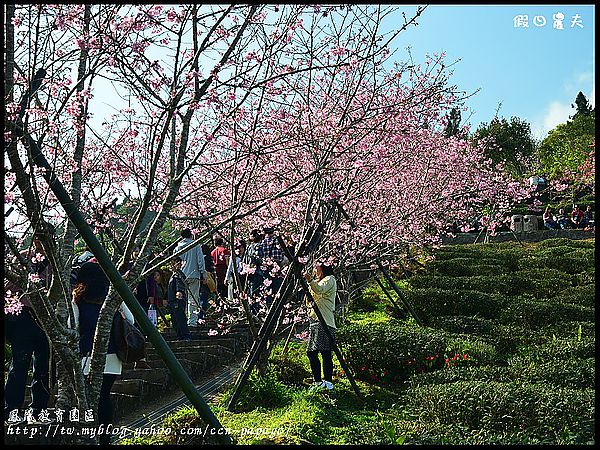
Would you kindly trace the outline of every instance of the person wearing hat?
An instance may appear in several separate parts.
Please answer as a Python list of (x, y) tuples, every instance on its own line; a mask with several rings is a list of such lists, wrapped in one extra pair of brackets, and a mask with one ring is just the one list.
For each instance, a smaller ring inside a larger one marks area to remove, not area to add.
[[(110, 283), (104, 272), (94, 257), (80, 268), (73, 291), (73, 304), (74, 322), (78, 326), (80, 337), (80, 350), (82, 357), (83, 374), (87, 376), (90, 370), (91, 356), (96, 328), (101, 308), (108, 294)], [(113, 408), (110, 396), (111, 389), (115, 381), (122, 371), (122, 362), (118, 357), (116, 353), (117, 348), (111, 332), (106, 356), (102, 384), (100, 390), (98, 410), (98, 422), (104, 425), (104, 430), (112, 422), (113, 414)], [(114, 314), (122, 314), (130, 324), (135, 324), (133, 315), (125, 303), (121, 303), (118, 311)], [(105, 445), (110, 443), (110, 434), (100, 434), (98, 443)]]

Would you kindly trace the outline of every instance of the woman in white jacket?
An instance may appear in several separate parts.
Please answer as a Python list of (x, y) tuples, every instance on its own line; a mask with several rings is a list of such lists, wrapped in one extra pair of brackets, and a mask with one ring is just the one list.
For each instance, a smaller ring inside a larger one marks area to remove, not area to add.
[[(80, 349), (82, 357), (82, 365), (84, 376), (89, 374), (93, 342), (100, 310), (109, 290), (109, 282), (106, 276), (96, 261), (93, 259), (83, 265), (79, 271), (73, 293), (73, 304), (74, 318), (80, 332)], [(122, 370), (122, 363), (116, 353), (116, 347), (112, 335), (111, 335), (107, 352), (103, 378), (99, 397), (98, 414), (98, 423), (104, 426), (105, 431), (107, 425), (112, 422), (113, 414), (113, 409), (110, 397), (110, 392), (114, 382)], [(127, 321), (131, 324), (135, 323), (133, 315), (124, 303), (121, 304), (116, 314), (122, 313)], [(99, 435), (99, 444), (105, 445), (110, 443), (110, 435), (104, 433)]]
[[(317, 306), (325, 321), (330, 335), (334, 338), (331, 342), (311, 305), (308, 305), (309, 314), (309, 339), (307, 352), (314, 380), (314, 388), (333, 389), (332, 377), (333, 373), (333, 364), (332, 353), (335, 340), (336, 330), (334, 314), (337, 289), (337, 284), (332, 267), (322, 264), (316, 264), (315, 269), (316, 279), (312, 279), (310, 273), (305, 273), (305, 278), (309, 284), (309, 288)], [(323, 362), (323, 381), (321, 377), (321, 365), (319, 359), (320, 352)]]

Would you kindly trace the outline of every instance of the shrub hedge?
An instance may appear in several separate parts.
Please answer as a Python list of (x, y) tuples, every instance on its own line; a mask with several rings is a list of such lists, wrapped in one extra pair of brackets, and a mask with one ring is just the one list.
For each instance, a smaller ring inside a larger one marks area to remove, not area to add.
[(541, 249), (564, 246), (578, 248), (595, 248), (595, 239), (578, 240), (574, 240), (566, 238), (552, 238), (550, 239), (546, 239), (537, 243), (537, 249)]
[(489, 366), (470, 366), (448, 367), (433, 372), (416, 374), (412, 375), (409, 379), (410, 386), (415, 387), (429, 385), (452, 383), (459, 381), (484, 381), (488, 382), (493, 381), (506, 382), (514, 380), (514, 376), (509, 367), (488, 365)]
[(533, 383), (545, 383), (561, 387), (578, 388), (594, 388), (595, 384), (595, 358), (575, 359), (554, 359), (546, 361), (537, 361), (533, 360), (528, 356), (513, 356), (509, 361), (509, 371), (513, 379), (520, 379)]
[(595, 307), (595, 284), (588, 284), (586, 285), (569, 287), (560, 291), (552, 299), (557, 302), (566, 303), (587, 307)]
[(499, 263), (493, 259), (478, 260), (473, 258), (462, 257), (435, 261), (431, 262), (428, 267), (430, 273), (442, 275), (459, 277), (463, 276), (484, 275), (491, 275), (509, 272), (507, 267)]
[(448, 332), (455, 333), (462, 333), (482, 335), (487, 335), (491, 333), (495, 325), (493, 321), (481, 317), (475, 316), (455, 315), (457, 316), (437, 316), (432, 318), (431, 323), (431, 327), (442, 329)]
[(437, 288), (414, 289), (405, 292), (407, 299), (419, 317), (427, 323), (431, 322), (436, 316), (459, 316), (476, 315), (488, 319), (493, 318), (498, 316), (503, 308), (506, 300), (503, 296), (471, 290), (465, 290), (458, 288)]
[(540, 438), (549, 437), (557, 437), (567, 429), (581, 434), (583, 441), (593, 437), (595, 389), (574, 389), (517, 381), (505, 383), (493, 381), (459, 381), (450, 383), (412, 387), (408, 389), (406, 395), (408, 406), (422, 420), (428, 422), (439, 422), (443, 424), (462, 424), (474, 430), (487, 430), (503, 432), (519, 429), (527, 429), (529, 435)]
[(595, 358), (595, 336), (587, 336), (583, 335), (580, 339), (573, 337), (565, 338), (553, 337), (546, 340), (546, 342), (539, 344), (533, 344), (521, 347), (517, 350), (516, 356), (528, 356), (534, 363), (538, 363), (551, 360), (571, 360)]
[(369, 380), (378, 381), (382, 376), (385, 380), (401, 381), (407, 379), (410, 374), (415, 372), (430, 356), (444, 354), (448, 337), (444, 332), (428, 328), (412, 327), (394, 319), (386, 322), (367, 324), (358, 324), (348, 323), (339, 327), (337, 331), (337, 337), (344, 350), (348, 360), (359, 377)]
[(449, 290), (468, 290), (491, 294), (500, 294), (513, 296), (524, 294), (530, 294), (538, 298), (549, 297), (563, 289), (573, 285), (572, 277), (555, 269), (532, 269), (526, 272), (519, 272), (497, 275), (462, 277), (423, 275), (412, 277), (409, 285), (414, 288), (435, 288)]
[(594, 321), (594, 309), (577, 305), (562, 303), (549, 300), (543, 301), (534, 300), (522, 297), (514, 300), (507, 304), (505, 308), (499, 316), (499, 320), (504, 323), (512, 323), (534, 329), (553, 324), (559, 323), (567, 319), (575, 321)]

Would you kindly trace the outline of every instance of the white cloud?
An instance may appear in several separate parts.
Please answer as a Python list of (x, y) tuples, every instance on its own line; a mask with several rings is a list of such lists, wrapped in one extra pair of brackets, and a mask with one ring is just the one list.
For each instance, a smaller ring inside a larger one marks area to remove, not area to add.
[(532, 122), (532, 132), (535, 138), (540, 139), (546, 137), (547, 133), (559, 124), (567, 121), (573, 112), (570, 103), (562, 103), (558, 101), (552, 101), (544, 113), (542, 118)]
[(577, 80), (580, 83), (585, 83), (591, 81), (593, 81), (593, 74), (590, 72), (583, 72), (578, 75)]
[[(556, 127), (558, 124), (565, 123), (575, 112), (570, 103), (574, 103), (575, 96), (570, 102), (563, 102), (555, 100), (550, 103), (542, 114), (536, 118), (531, 122), (531, 126), (533, 137), (540, 140), (546, 137), (548, 132)], [(582, 72), (573, 79), (578, 83), (567, 82), (564, 87), (566, 91), (572, 91), (573, 95), (580, 91), (589, 92), (588, 101), (595, 108), (595, 83), (593, 73), (589, 72)], [(590, 82), (591, 84), (591, 90), (587, 91)]]

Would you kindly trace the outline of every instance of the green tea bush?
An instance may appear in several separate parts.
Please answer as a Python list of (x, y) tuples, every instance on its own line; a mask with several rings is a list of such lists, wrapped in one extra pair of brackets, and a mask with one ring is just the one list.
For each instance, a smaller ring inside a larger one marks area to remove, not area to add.
[(517, 295), (528, 293), (538, 298), (548, 297), (566, 287), (572, 286), (572, 280), (570, 276), (554, 269), (532, 269), (526, 272), (516, 272), (498, 275), (459, 277), (424, 275), (412, 277), (409, 284), (414, 288), (434, 288), (450, 290), (471, 290), (490, 294)]
[(455, 316), (437, 316), (432, 318), (431, 325), (434, 328), (438, 328), (453, 333), (463, 333), (483, 335), (489, 334), (494, 329), (494, 324), (491, 320), (482, 318), (477, 316), (468, 316), (459, 315)]
[(409, 380), (410, 386), (415, 387), (427, 385), (433, 385), (449, 383), (453, 383), (459, 381), (482, 381), (489, 382), (493, 381), (506, 382), (514, 380), (514, 375), (508, 367), (488, 365), (490, 366), (470, 366), (448, 367), (433, 372), (416, 374), (412, 375)]
[(553, 298), (554, 301), (588, 307), (595, 307), (595, 285), (591, 284), (580, 286), (573, 286), (562, 290), (556, 294)]
[(368, 287), (362, 292), (353, 299), (352, 300), (349, 307), (351, 311), (368, 312), (376, 311), (378, 309), (377, 304), (384, 301), (384, 300), (378, 291), (371, 287)]
[[(419, 317), (427, 323), (429, 323), (437, 316), (459, 316), (476, 315), (488, 319), (493, 318), (499, 315), (505, 304), (505, 300), (502, 296), (470, 290), (466, 290), (454, 287), (446, 288), (435, 287), (435, 288), (414, 289), (406, 292), (407, 299)], [(449, 278), (451, 281), (456, 279)]]
[(570, 274), (575, 274), (595, 267), (595, 258), (593, 249), (579, 248), (564, 246), (552, 247), (545, 249), (538, 250), (537, 252), (528, 254), (519, 260), (519, 270), (526, 270), (533, 267), (538, 267), (552, 269), (557, 269), (562, 272)]
[(463, 276), (486, 275), (490, 275), (509, 272), (509, 269), (503, 265), (499, 264), (494, 260), (488, 259), (484, 262), (471, 258), (453, 258), (451, 259), (435, 261), (428, 265), (428, 272), (434, 274), (459, 277)]
[(542, 241), (537, 244), (537, 249), (542, 249), (556, 247), (564, 247), (585, 248), (595, 248), (595, 239), (583, 240), (574, 240), (566, 238), (553, 238), (551, 239), (547, 239)]
[(595, 336), (595, 321), (578, 321), (566, 320), (556, 324), (552, 324), (538, 329), (538, 332), (546, 338), (545, 342), (553, 336), (557, 338), (576, 339), (587, 338)]
[(505, 383), (490, 381), (459, 381), (440, 385), (431, 384), (409, 388), (406, 394), (408, 403), (407, 407), (417, 414), (420, 420), (445, 424), (461, 424), (475, 430), (512, 431), (516, 429), (527, 429), (529, 435), (536, 437), (553, 437), (557, 439), (564, 430), (571, 430), (583, 434), (582, 439), (593, 437), (594, 412), (595, 389), (574, 389), (517, 381)]
[(545, 383), (557, 386), (573, 388), (594, 388), (595, 384), (595, 358), (577, 359), (554, 359), (547, 361), (536, 361), (527, 356), (515, 356), (509, 359), (509, 369), (514, 378), (518, 378), (533, 383)]
[(445, 354), (450, 356), (455, 355), (468, 357), (467, 361), (474, 361), (480, 364), (492, 364), (498, 362), (498, 355), (495, 346), (481, 339), (471, 336), (459, 336), (450, 337), (446, 345)]
[(547, 335), (542, 334), (539, 330), (533, 330), (514, 323), (508, 323), (504, 324), (496, 321), (493, 328), (487, 337), (488, 340), (493, 343), (498, 353), (504, 355), (511, 355), (521, 347), (536, 344), (541, 344), (547, 341)]
[(593, 269), (588, 269), (576, 275), (575, 278), (574, 285), (576, 286), (595, 285), (595, 268), (591, 268)]
[(386, 322), (366, 324), (355, 324), (349, 323), (339, 327), (337, 331), (338, 340), (344, 350), (348, 360), (360, 378), (370, 381), (401, 381), (406, 379), (422, 365), (427, 357), (443, 354), (445, 349), (448, 338), (444, 332), (428, 328), (415, 327), (404, 324), (396, 320)]
[(499, 320), (504, 323), (512, 323), (533, 329), (560, 322), (566, 319), (577, 321), (594, 321), (594, 309), (592, 308), (562, 303), (549, 300), (543, 301), (534, 300), (527, 298), (521, 297), (510, 302), (500, 314)]
[(575, 337), (563, 338), (553, 337), (547, 338), (546, 342), (539, 344), (533, 344), (519, 348), (517, 352), (518, 356), (526, 356), (536, 363), (552, 360), (565, 360), (570, 359), (575, 360), (591, 358), (595, 358), (595, 336), (583, 336), (579, 339)]

